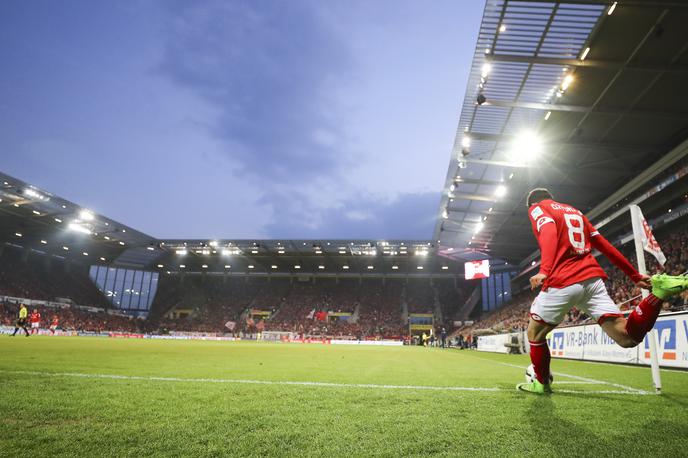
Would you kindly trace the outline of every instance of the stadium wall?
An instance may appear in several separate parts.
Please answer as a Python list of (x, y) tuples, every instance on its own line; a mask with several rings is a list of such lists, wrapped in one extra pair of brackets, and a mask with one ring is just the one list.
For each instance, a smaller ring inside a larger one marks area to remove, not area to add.
[[(621, 347), (605, 334), (597, 324), (589, 324), (555, 329), (548, 337), (548, 342), (552, 357), (587, 361), (608, 362), (641, 365), (650, 365), (648, 337), (638, 347), (627, 349)], [(688, 312), (677, 312), (660, 315), (655, 325), (659, 338), (659, 361), (661, 366), (688, 369)], [(504, 345), (512, 341), (513, 333), (478, 337), (478, 351), (508, 353), (510, 348)]]

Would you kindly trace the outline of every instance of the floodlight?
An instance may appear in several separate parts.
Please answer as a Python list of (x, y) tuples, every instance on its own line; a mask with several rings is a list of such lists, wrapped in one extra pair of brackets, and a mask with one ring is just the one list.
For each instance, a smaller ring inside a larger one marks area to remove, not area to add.
[(568, 88), (573, 81), (574, 79), (573, 75), (569, 74), (564, 78), (564, 79), (561, 85), (561, 89), (564, 91)]
[(94, 214), (88, 210), (84, 209), (85, 210), (81, 210), (79, 214), (79, 218), (84, 221), (92, 221), (94, 218)]
[(528, 163), (539, 156), (542, 152), (543, 147), (541, 139), (532, 131), (524, 131), (516, 137), (515, 141), (512, 144), (511, 152), (512, 160), (516, 162)]
[(495, 196), (497, 197), (501, 197), (505, 196), (507, 192), (507, 188), (505, 186), (501, 185), (497, 187), (497, 188), (495, 191)]
[(75, 222), (71, 222), (68, 226), (69, 229), (73, 231), (82, 233), (87, 234), (91, 234), (91, 231), (87, 228)]

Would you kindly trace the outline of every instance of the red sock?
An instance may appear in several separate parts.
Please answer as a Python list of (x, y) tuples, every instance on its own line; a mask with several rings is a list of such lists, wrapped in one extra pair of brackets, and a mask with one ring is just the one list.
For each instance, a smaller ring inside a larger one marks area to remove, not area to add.
[(639, 304), (628, 317), (626, 325), (626, 332), (637, 342), (641, 342), (645, 336), (653, 327), (661, 309), (662, 300), (652, 294), (650, 294), (639, 303)]
[(550, 369), (550, 360), (551, 360), (549, 348), (546, 341), (538, 342), (529, 341), (530, 345), (530, 357), (534, 367), (537, 380), (541, 383), (545, 384), (549, 383)]

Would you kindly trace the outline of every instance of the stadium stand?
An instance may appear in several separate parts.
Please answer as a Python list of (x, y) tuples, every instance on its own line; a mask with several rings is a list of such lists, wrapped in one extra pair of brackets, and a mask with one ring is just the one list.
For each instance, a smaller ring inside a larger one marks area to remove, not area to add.
[(67, 299), (76, 304), (98, 307), (108, 307), (109, 303), (88, 278), (88, 271), (83, 265), (73, 264), (54, 258), (49, 260), (41, 255), (28, 253), (9, 247), (2, 251), (0, 258), (0, 295), (54, 301), (58, 298)]

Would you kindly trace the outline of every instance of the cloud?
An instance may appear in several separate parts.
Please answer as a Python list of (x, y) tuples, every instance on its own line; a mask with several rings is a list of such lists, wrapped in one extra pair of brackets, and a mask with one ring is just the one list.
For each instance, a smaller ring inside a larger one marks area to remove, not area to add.
[(274, 209), (275, 222), (267, 226), (267, 232), (273, 238), (313, 239), (342, 238), (361, 239), (410, 239), (427, 238), (432, 234), (437, 217), (435, 213), (440, 198), (436, 192), (407, 193), (390, 200), (361, 195), (340, 203), (334, 208), (325, 208), (318, 211), (314, 221), (309, 221), (308, 215), (293, 214), (292, 209), (299, 206), (294, 205), (281, 209), (278, 204)]
[(268, 183), (293, 183), (325, 175), (337, 175), (348, 158), (340, 150), (344, 141), (343, 122), (330, 95), (351, 69), (353, 61), (348, 49), (326, 24), (314, 3), (289, 1), (262, 1), (251, 0), (227, 2), (218, 0), (207, 2), (179, 2), (170, 5), (163, 58), (155, 71), (203, 98), (217, 109), (217, 116), (211, 128), (211, 133), (227, 142), (226, 153), (239, 163), (243, 172)]

